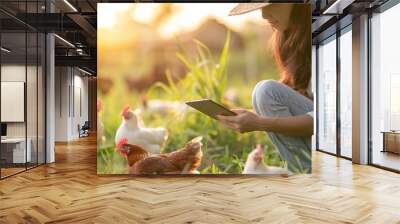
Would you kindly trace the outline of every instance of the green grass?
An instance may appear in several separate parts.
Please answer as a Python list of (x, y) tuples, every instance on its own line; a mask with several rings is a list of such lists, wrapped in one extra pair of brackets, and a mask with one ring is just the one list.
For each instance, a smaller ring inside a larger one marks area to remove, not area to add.
[[(265, 162), (270, 165), (282, 166), (283, 163), (266, 134), (262, 132), (257, 132), (241, 134), (225, 127), (216, 121), (195, 110), (189, 110), (183, 114), (178, 114), (173, 112), (163, 115), (143, 112), (143, 119), (147, 127), (163, 126), (168, 128), (169, 136), (162, 152), (169, 152), (181, 148), (188, 141), (197, 136), (203, 136), (203, 158), (199, 172), (204, 173), (220, 174), (241, 173), (248, 154), (259, 143), (265, 145), (266, 151)], [(208, 98), (231, 106), (233, 102), (228, 102), (223, 98), (228, 86), (228, 67), (230, 52), (230, 36), (229, 32), (223, 49), (216, 58), (208, 47), (194, 39), (197, 49), (196, 57), (190, 57), (183, 50), (175, 55), (188, 69), (186, 76), (178, 82), (173, 81), (170, 72), (166, 71), (169, 78), (168, 83), (156, 83), (146, 92), (150, 99), (172, 100), (182, 102), (199, 99)], [(106, 131), (107, 142), (101, 146), (98, 155), (98, 173), (126, 173), (126, 161), (119, 154), (115, 152), (113, 139), (120, 122), (120, 108), (127, 104), (137, 106), (139, 99), (137, 95), (128, 92), (122, 88), (118, 88), (107, 96), (100, 96), (106, 106), (102, 116)], [(239, 92), (240, 102), (244, 102), (241, 107), (250, 107), (252, 86), (241, 83), (236, 88)], [(115, 84), (123, 87), (123, 82)], [(129, 97), (120, 97), (125, 95)]]

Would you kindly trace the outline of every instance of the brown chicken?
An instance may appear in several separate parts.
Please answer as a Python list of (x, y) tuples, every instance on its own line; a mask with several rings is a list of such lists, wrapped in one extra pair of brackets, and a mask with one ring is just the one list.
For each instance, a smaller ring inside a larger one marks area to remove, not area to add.
[(170, 153), (158, 154), (149, 154), (146, 150), (141, 147), (136, 145), (128, 144), (127, 140), (123, 139), (118, 143), (117, 148), (121, 155), (125, 156), (128, 160), (129, 172), (131, 174), (195, 174), (199, 172), (196, 169), (200, 166), (202, 157), (201, 143), (202, 137), (196, 137), (187, 143), (183, 148)]

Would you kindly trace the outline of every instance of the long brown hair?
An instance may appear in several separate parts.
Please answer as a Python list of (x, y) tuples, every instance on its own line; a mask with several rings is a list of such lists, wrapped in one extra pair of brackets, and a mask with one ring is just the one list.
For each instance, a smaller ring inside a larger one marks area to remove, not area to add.
[(311, 19), (311, 10), (309, 4), (293, 4), (293, 5), (288, 26), (286, 30), (282, 31), (275, 29), (272, 38), (272, 48), (276, 62), (281, 74), (280, 81), (285, 84), (304, 95), (310, 98), (307, 94), (307, 89), (311, 79), (311, 25), (310, 27)]

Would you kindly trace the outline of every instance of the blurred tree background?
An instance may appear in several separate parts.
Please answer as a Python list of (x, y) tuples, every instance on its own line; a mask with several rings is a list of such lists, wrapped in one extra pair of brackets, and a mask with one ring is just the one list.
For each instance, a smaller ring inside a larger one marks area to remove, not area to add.
[[(98, 33), (98, 96), (104, 106), (100, 116), (104, 124), (106, 141), (100, 147), (98, 158), (98, 173), (126, 173), (126, 161), (114, 151), (114, 135), (121, 121), (121, 110), (126, 104), (134, 108), (141, 108), (145, 125), (149, 127), (164, 126), (170, 130), (169, 138), (163, 150), (166, 152), (181, 148), (187, 140), (198, 135), (205, 136), (204, 156), (200, 173), (241, 173), (247, 155), (259, 142), (267, 146), (266, 163), (273, 165), (283, 165), (277, 153), (265, 133), (238, 134), (224, 127), (217, 122), (195, 111), (185, 108), (184, 102), (191, 99), (210, 98), (232, 107), (251, 108), (251, 92), (256, 83), (264, 79), (276, 79), (278, 75), (269, 44), (272, 31), (267, 22), (262, 21), (260, 14), (256, 19), (234, 18), (241, 23), (233, 27), (227, 12), (231, 7), (222, 3), (224, 11), (204, 15), (197, 23), (186, 21), (190, 29), (180, 29), (176, 32), (169, 31), (184, 21), (174, 18), (178, 15), (191, 12), (181, 4), (145, 4), (140, 9), (137, 4), (121, 4), (111, 25), (103, 26), (99, 22)], [(111, 11), (104, 3), (100, 5), (98, 18), (103, 18), (102, 11)], [(144, 22), (138, 18), (147, 17)], [(149, 7), (153, 10), (143, 11)], [(202, 8), (208, 8), (203, 3)], [(200, 6), (197, 13), (201, 13)], [(208, 6), (213, 7), (215, 3)]]

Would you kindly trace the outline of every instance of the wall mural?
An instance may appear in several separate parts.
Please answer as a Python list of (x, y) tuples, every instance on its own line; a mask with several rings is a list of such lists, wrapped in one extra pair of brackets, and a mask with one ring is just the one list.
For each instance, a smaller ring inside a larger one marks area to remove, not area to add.
[[(98, 7), (98, 154), (97, 174), (175, 174), (260, 174), (287, 175), (311, 172), (312, 94), (309, 90), (311, 75), (311, 8), (308, 4), (230, 3), (201, 3), (197, 4), (181, 3), (162, 4), (152, 3), (126, 3), (116, 4), (100, 3)], [(289, 119), (299, 118), (308, 122), (309, 129), (296, 131)]]

